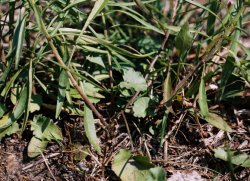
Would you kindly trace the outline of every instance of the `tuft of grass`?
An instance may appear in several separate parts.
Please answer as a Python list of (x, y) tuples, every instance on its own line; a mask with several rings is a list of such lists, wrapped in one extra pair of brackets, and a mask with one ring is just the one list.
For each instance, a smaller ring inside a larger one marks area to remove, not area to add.
[[(137, 0), (131, 1), (98, 0), (94, 1), (79, 0), (71, 1), (62, 0), (54, 1), (43, 1), (27, 0), (23, 1), (0, 1), (1, 8), (0, 17), (0, 55), (1, 59), (0, 74), (0, 139), (15, 133), (21, 134), (30, 130), (31, 120), (41, 114), (50, 118), (55, 122), (69, 116), (76, 116), (84, 119), (84, 129), (89, 143), (98, 153), (105, 162), (109, 142), (118, 137), (111, 131), (116, 127), (124, 124), (130, 139), (128, 148), (139, 151), (138, 143), (138, 137), (143, 140), (145, 135), (150, 134), (161, 146), (176, 135), (179, 128), (174, 126), (172, 120), (178, 119), (179, 121), (192, 118), (193, 123), (198, 123), (200, 137), (204, 136), (202, 125), (204, 120), (222, 130), (232, 132), (234, 128), (229, 120), (225, 120), (220, 109), (210, 109), (216, 105), (221, 104), (240, 105), (237, 99), (246, 95), (250, 80), (249, 63), (250, 54), (248, 48), (239, 40), (249, 35), (245, 27), (249, 25), (248, 4), (241, 0), (237, 0), (234, 5), (226, 1), (210, 0), (203, 4), (198, 1), (170, 1), (169, 7), (164, 2), (152, 0), (146, 1)], [(152, 151), (145, 145), (144, 154), (151, 158)], [(217, 88), (213, 92), (210, 87), (215, 84)], [(43, 125), (39, 129), (46, 130), (48, 125)], [(159, 154), (152, 157), (158, 158)], [(55, 124), (55, 130), (59, 130)], [(98, 169), (104, 169), (103, 165)], [(176, 129), (176, 134), (172, 133)]]

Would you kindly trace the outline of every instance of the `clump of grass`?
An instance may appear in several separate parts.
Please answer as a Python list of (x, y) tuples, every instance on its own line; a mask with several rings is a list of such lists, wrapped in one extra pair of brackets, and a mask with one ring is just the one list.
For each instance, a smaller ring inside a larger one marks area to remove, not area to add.
[[(249, 84), (249, 50), (239, 41), (250, 33), (244, 28), (248, 26), (247, 3), (243, 1), (237, 0), (234, 5), (229, 2), (212, 0), (202, 4), (197, 1), (170, 1), (169, 5), (159, 1), (111, 1), (106, 0), (88, 1), (84, 0), (76, 1), (30, 1), (2, 1), (0, 6), (6, 9), (1, 9), (0, 40), (1, 65), (0, 70), (0, 118), (0, 139), (15, 133), (22, 134), (30, 128), (31, 120), (41, 113), (55, 121), (63, 119), (65, 115), (72, 115), (84, 118), (84, 128), (88, 141), (103, 160), (105, 164), (109, 164), (112, 159), (107, 158), (104, 150), (113, 150), (108, 145), (108, 141), (115, 140), (117, 135), (111, 132), (118, 125), (124, 124), (130, 139), (128, 148), (134, 151), (142, 149), (137, 146), (138, 138), (144, 139), (145, 135), (150, 134), (163, 146), (166, 141), (175, 137), (172, 131), (179, 128), (172, 124), (175, 119), (180, 121), (191, 118), (198, 126), (200, 137), (206, 137), (208, 133), (202, 129), (203, 120), (222, 130), (230, 132), (234, 130), (229, 120), (224, 120), (220, 109), (209, 109), (217, 104), (231, 104), (238, 105), (237, 99), (247, 94), (246, 88)], [(157, 155), (151, 155), (152, 152), (145, 143), (142, 150), (150, 158), (161, 158)], [(37, 129), (53, 129), (46, 124)], [(53, 138), (42, 137), (46, 142)], [(41, 153), (46, 147), (43, 143), (41, 149)], [(217, 88), (212, 90), (212, 85)], [(61, 142), (61, 138), (55, 141)]]

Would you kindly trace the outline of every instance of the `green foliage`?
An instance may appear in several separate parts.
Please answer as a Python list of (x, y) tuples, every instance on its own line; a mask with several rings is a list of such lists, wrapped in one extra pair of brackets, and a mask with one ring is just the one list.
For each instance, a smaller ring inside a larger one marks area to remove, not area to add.
[(147, 108), (149, 107), (149, 103), (150, 99), (149, 97), (141, 97), (137, 99), (134, 104), (132, 110), (133, 108), (134, 116), (136, 117), (140, 117), (145, 118), (147, 115)]
[(176, 38), (176, 47), (179, 51), (180, 53), (184, 53), (191, 47), (192, 43), (192, 38), (190, 34), (189, 27), (188, 23), (185, 23), (181, 28), (181, 29), (178, 34)]
[(17, 121), (17, 119), (19, 119), (22, 115), (26, 109), (28, 104), (28, 89), (27, 87), (23, 87), (22, 91), (21, 92), (20, 97), (17, 103), (13, 109), (14, 110), (10, 113), (6, 122), (8, 124), (3, 124), (1, 127), (1, 128), (4, 127), (9, 124)]
[(6, 121), (8, 120), (9, 116), (9, 114), (8, 114), (6, 115), (5, 115), (1, 118), (0, 123), (1, 124), (5, 124), (5, 126), (1, 128), (0, 129), (0, 140), (6, 136), (6, 135), (10, 135), (19, 131), (19, 126), (16, 122), (12, 123), (8, 123), (6, 126)]
[(204, 79), (202, 79), (200, 84), (199, 93), (199, 100), (200, 111), (202, 116), (207, 122), (220, 129), (228, 132), (232, 132), (232, 130), (230, 126), (218, 115), (213, 113), (210, 113), (208, 109), (207, 98), (205, 88), (205, 84)]
[(222, 89), (221, 97), (223, 97), (223, 96), (225, 89), (226, 86), (230, 77), (232, 76), (233, 71), (235, 68), (235, 61), (234, 57), (228, 56), (230, 57), (227, 57), (225, 64), (223, 66), (221, 80), (220, 87), (221, 85)]
[(245, 153), (236, 154), (236, 151), (234, 151), (227, 149), (226, 150), (222, 148), (218, 148), (214, 149), (214, 156), (217, 158), (221, 159), (225, 161), (230, 161), (232, 164), (244, 167), (250, 167), (250, 160), (249, 155), (248, 155)]
[[(101, 90), (94, 85), (87, 82), (83, 82), (82, 85), (82, 86), (84, 89), (86, 94), (93, 103), (97, 103), (102, 99), (105, 97), (99, 93), (97, 93)], [(77, 91), (78, 90), (76, 90), (72, 88), (69, 92), (71, 97), (74, 98), (82, 99), (81, 98), (81, 97)]]
[(146, 80), (145, 80), (140, 72), (133, 70), (135, 69), (130, 68), (129, 69), (124, 71), (124, 73), (123, 77), (124, 81), (120, 83), (120, 86), (121, 88), (132, 89), (136, 91), (145, 91), (147, 88)]
[(67, 85), (69, 82), (68, 78), (66, 74), (66, 71), (64, 70), (62, 70), (59, 77), (59, 82), (58, 89), (57, 102), (56, 113), (55, 118), (59, 118), (58, 117), (62, 109), (63, 103), (66, 95), (66, 91)]
[(224, 121), (222, 117), (216, 114), (212, 113), (208, 113), (208, 115), (204, 118), (207, 122), (220, 129), (228, 132), (232, 132), (233, 131), (229, 125), (228, 125), (226, 121)]
[(38, 138), (41, 139), (45, 139), (49, 141), (54, 140), (62, 140), (62, 135), (61, 131), (56, 124), (53, 123), (52, 120), (46, 117), (41, 115), (38, 115), (34, 117), (32, 122), (31, 123), (31, 130), (33, 131), (33, 135)]
[(49, 142), (50, 141), (40, 139), (34, 136), (33, 136), (30, 141), (28, 147), (28, 156), (31, 158), (37, 157), (38, 156), (46, 149), (47, 145)]
[(207, 115), (208, 117), (209, 112), (207, 102), (207, 98), (205, 88), (205, 84), (204, 79), (202, 79), (200, 84), (199, 91), (199, 101), (198, 99), (199, 103), (200, 109), (202, 116), (206, 117)]
[(102, 10), (105, 6), (107, 4), (108, 0), (97, 0), (95, 3), (95, 4), (92, 10), (91, 11), (91, 12), (88, 17), (83, 28), (83, 32), (85, 31), (88, 26), (89, 26), (91, 22)]
[[(165, 5), (160, 1), (151, 0), (147, 1), (138, 0), (132, 1), (95, 0), (91, 1), (83, 0), (68, 1), (64, 0), (54, 1), (11, 1), (1, 0), (1, 6), (6, 5), (11, 9), (0, 12), (1, 21), (0, 48), (0, 139), (15, 133), (20, 134), (31, 130), (34, 134), (28, 146), (28, 156), (35, 157), (45, 150), (49, 142), (53, 140), (59, 143), (63, 138), (61, 130), (51, 119), (63, 121), (70, 116), (83, 117), (84, 135), (88, 138), (88, 142), (101, 157), (106, 151), (102, 150), (106, 142), (100, 143), (112, 127), (122, 127), (119, 115), (124, 112), (128, 122), (127, 133), (131, 135), (131, 140), (141, 138), (148, 134), (163, 145), (164, 140), (172, 136), (172, 126), (176, 124), (176, 120), (191, 120), (187, 123), (198, 121), (189, 117), (188, 110), (195, 118), (204, 120), (219, 129), (237, 134), (234, 124), (228, 125), (227, 115), (222, 114), (221, 106), (212, 111), (211, 107), (224, 104), (246, 106), (242, 100), (247, 101), (249, 95), (250, 69), (249, 62), (250, 52), (242, 40), (250, 33), (246, 27), (249, 17), (246, 12), (246, 2), (239, 1), (231, 7), (227, 2), (212, 0), (204, 4), (192, 0), (176, 1), (176, 8), (165, 11)], [(116, 174), (123, 180), (131, 179), (152, 180), (164, 180), (165, 174), (162, 169), (151, 164), (147, 158), (139, 156), (133, 156), (128, 150), (122, 150), (114, 159), (112, 167)], [(76, 145), (76, 160), (85, 159), (86, 146)], [(247, 156), (242, 155), (232, 164), (245, 165), (242, 160)], [(219, 88), (212, 90), (207, 88), (213, 83)], [(199, 111), (193, 111), (198, 101)], [(133, 126), (137, 128), (133, 131), (128, 129)], [(171, 8), (175, 4), (170, 1)], [(121, 173), (124, 164), (125, 171)], [(232, 158), (237, 154), (233, 153)]]
[(85, 105), (84, 110), (84, 128), (86, 133), (86, 137), (87, 136), (90, 143), (95, 149), (100, 155), (101, 153), (101, 149), (99, 143), (99, 139), (97, 138), (94, 120), (92, 111)]
[(39, 111), (41, 107), (42, 103), (42, 97), (41, 96), (37, 94), (38, 95), (32, 95), (30, 105), (29, 111), (32, 113), (36, 112), (34, 111)]
[(36, 115), (31, 123), (31, 129), (33, 132), (33, 136), (28, 146), (28, 156), (31, 157), (35, 157), (39, 155), (45, 150), (48, 143), (52, 140), (58, 141), (62, 141), (63, 139), (62, 134), (60, 129), (57, 125), (52, 122), (52, 120), (44, 116), (40, 115)]
[(2, 117), (7, 110), (7, 108), (5, 107), (6, 106), (0, 103), (0, 117)]
[(17, 22), (17, 25), (14, 32), (13, 41), (13, 52), (16, 56), (15, 57), (15, 69), (18, 69), (20, 59), (22, 54), (23, 44), (24, 44), (25, 32), (26, 17), (24, 15), (23, 19), (21, 16), (21, 12), (20, 10)]
[(143, 156), (132, 156), (131, 152), (127, 150), (123, 149), (120, 150), (120, 151), (115, 157), (112, 164), (112, 169), (116, 174), (116, 175), (120, 177), (122, 181), (144, 181), (142, 180), (149, 181), (164, 181), (165, 179), (165, 174), (164, 170), (160, 167), (156, 167), (152, 164), (150, 163), (148, 158)]

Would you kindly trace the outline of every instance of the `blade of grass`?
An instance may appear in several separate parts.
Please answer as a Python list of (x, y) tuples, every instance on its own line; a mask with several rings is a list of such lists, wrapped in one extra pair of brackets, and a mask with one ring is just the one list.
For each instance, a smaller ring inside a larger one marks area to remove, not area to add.
[[(216, 16), (212, 15), (214, 14), (209, 13), (208, 15), (207, 22), (207, 34), (208, 36), (212, 36), (213, 35), (215, 30), (215, 26)], [(219, 3), (217, 0), (211, 0), (210, 5), (211, 3), (210, 8), (210, 10), (216, 14), (218, 13), (220, 4)], [(208, 40), (208, 44), (210, 41), (212, 40)]]
[(57, 102), (56, 107), (56, 111), (55, 118), (59, 118), (58, 117), (62, 109), (63, 103), (65, 98), (66, 92), (66, 87), (68, 83), (68, 78), (65, 70), (61, 70), (61, 71), (58, 82), (59, 82), (58, 89)]
[(11, 78), (6, 84), (4, 88), (1, 93), (1, 97), (2, 96), (6, 98), (6, 96), (7, 96), (10, 89), (17, 78), (23, 70), (24, 66), (23, 68), (19, 69)]
[(10, 114), (8, 119), (7, 122), (11, 122), (12, 123), (17, 121), (22, 115), (25, 111), (26, 107), (27, 109), (28, 100), (28, 96), (29, 94), (28, 89), (25, 84), (23, 88), (19, 99), (18, 102), (13, 109), (13, 110)]
[(106, 4), (107, 4), (108, 0), (97, 0), (94, 5), (94, 6), (89, 15), (79, 35), (76, 40), (75, 45), (73, 47), (71, 54), (69, 58), (69, 63), (70, 63), (76, 50), (76, 45), (77, 45), (80, 38), (84, 33), (89, 25), (90, 25), (91, 21), (102, 11)]
[(161, 146), (163, 146), (164, 138), (167, 125), (167, 121), (169, 113), (169, 110), (166, 110), (163, 117), (161, 125), (161, 129), (160, 138), (161, 141), (160, 142)]
[(32, 93), (33, 83), (33, 73), (32, 58), (30, 61), (28, 73), (28, 85), (27, 94), (28, 92), (26, 103), (24, 113), (25, 111), (24, 119), (22, 123), (22, 127), (21, 132), (23, 132), (25, 130), (29, 116), (30, 109), (30, 105)]
[(198, 2), (190, 0), (184, 0), (187, 2), (193, 5), (205, 10), (210, 13), (212, 13), (210, 14), (214, 16), (221, 22), (222, 22), (218, 15), (216, 14), (208, 8), (204, 6)]
[[(67, 76), (66, 70), (63, 69), (62, 68), (59, 76), (58, 85), (58, 93), (57, 98), (56, 111), (55, 118), (57, 119), (62, 109), (66, 94), (66, 90), (68, 83), (69, 85), (69, 80)], [(64, 62), (66, 62), (68, 58), (68, 55), (67, 48), (65, 45), (65, 49), (63, 54), (63, 58)]]
[(88, 108), (89, 107), (85, 105), (84, 108), (84, 128), (86, 133), (86, 137), (87, 136), (90, 143), (98, 153), (99, 154), (101, 154), (101, 149), (99, 143), (99, 139), (97, 138), (95, 126), (94, 122), (95, 122), (94, 120), (92, 111)]
[(21, 10), (20, 10), (17, 22), (17, 25), (14, 31), (13, 43), (13, 47), (14, 47), (13, 51), (15, 51), (15, 68), (17, 71), (19, 64), (20, 59), (22, 52), (24, 39), (25, 37), (25, 29), (26, 21), (26, 17), (25, 15), (22, 19), (21, 16)]

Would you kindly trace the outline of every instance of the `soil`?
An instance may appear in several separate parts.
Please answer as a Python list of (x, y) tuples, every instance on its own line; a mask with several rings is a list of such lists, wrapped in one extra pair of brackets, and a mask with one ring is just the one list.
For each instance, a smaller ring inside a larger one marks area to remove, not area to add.
[[(83, 131), (81, 118), (76, 118), (73, 123), (72, 120), (64, 121), (62, 125), (64, 136), (64, 140), (60, 146), (54, 142), (50, 143), (43, 155), (37, 157), (33, 159), (27, 157), (27, 150), (28, 140), (25, 139), (24, 134), (22, 139), (19, 134), (15, 134), (2, 140), (0, 147), (0, 180), (27, 181), (57, 180), (60, 181), (101, 180), (119, 180), (111, 170), (111, 165), (114, 155), (122, 148), (127, 148), (132, 150), (130, 139), (126, 131), (125, 126), (122, 120), (117, 120), (115, 125), (110, 132), (112, 132), (109, 139), (105, 138), (106, 131), (98, 129), (98, 135), (101, 139), (101, 146), (105, 153), (101, 156), (96, 154), (95, 150), (88, 146)], [(171, 121), (168, 132), (171, 133), (161, 148), (159, 139), (149, 134), (139, 135), (135, 128), (131, 125), (131, 134), (133, 138), (133, 153), (139, 155), (145, 155), (151, 158), (153, 163), (164, 168), (169, 178), (172, 174), (171, 180), (175, 177), (180, 179), (181, 175), (185, 175), (185, 178), (189, 174), (191, 180), (193, 173), (198, 174), (202, 180), (210, 180), (215, 177), (219, 180), (230, 180), (234, 177), (237, 180), (241, 180), (246, 181), (250, 180), (250, 168), (246, 168), (238, 166), (233, 167), (233, 177), (230, 172), (229, 165), (223, 161), (214, 157), (212, 149), (223, 146), (227, 146), (235, 150), (241, 151), (249, 154), (250, 150), (249, 118), (238, 117), (238, 122), (232, 124), (235, 132), (228, 134), (213, 127), (208, 124), (202, 124), (203, 132), (208, 135), (202, 140), (198, 126), (190, 120), (184, 120), (180, 121), (176, 120)], [(81, 150), (86, 150), (89, 155), (81, 155)]]

